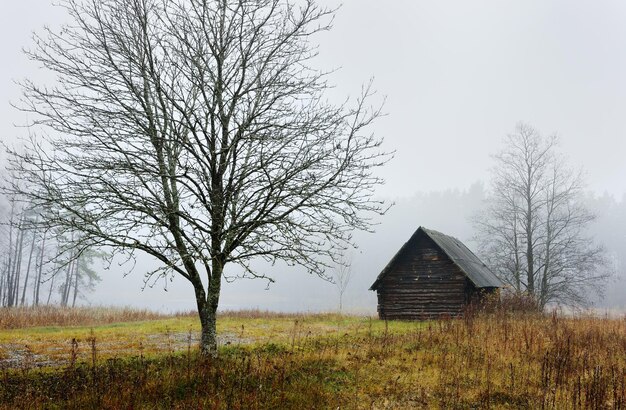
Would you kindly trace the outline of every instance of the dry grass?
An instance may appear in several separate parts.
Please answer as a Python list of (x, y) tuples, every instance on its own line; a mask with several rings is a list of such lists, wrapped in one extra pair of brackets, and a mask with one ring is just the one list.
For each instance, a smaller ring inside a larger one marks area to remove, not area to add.
[(278, 312), (256, 309), (247, 309), (245, 310), (241, 310), (231, 311), (233, 310), (219, 312), (218, 315), (221, 318), (257, 319), (276, 319), (311, 320), (309, 319), (334, 320), (351, 316), (349, 315), (345, 315), (335, 312), (319, 312), (315, 313), (305, 312)]
[[(554, 315), (516, 315), (501, 313), (483, 316), (468, 315), (466, 319), (416, 323), (383, 321), (335, 315), (285, 316), (258, 313), (227, 314), (220, 319), (220, 333), (235, 335), (234, 343), (222, 346), (219, 360), (207, 362), (198, 357), (191, 337), (177, 349), (149, 355), (135, 347), (119, 355), (106, 356), (104, 343), (117, 338), (100, 327), (85, 335), (77, 345), (65, 344), (66, 355), (61, 368), (34, 369), (32, 357), (25, 355), (20, 367), (0, 371), (0, 407), (11, 408), (17, 406), (72, 408), (207, 408), (224, 409), (273, 408), (355, 408), (425, 408), (626, 409), (626, 319), (587, 317), (564, 318)], [(170, 330), (191, 326), (193, 318), (169, 319)], [(130, 324), (121, 328), (121, 334), (132, 330)], [(148, 328), (151, 322), (144, 322), (138, 328)]]
[[(96, 326), (117, 323), (133, 322), (185, 317), (196, 318), (198, 314), (194, 311), (170, 313), (161, 313), (145, 309), (140, 309), (128, 307), (78, 307), (74, 308), (54, 306), (42, 306), (38, 307), (26, 307), (0, 308), (0, 330), (40, 327)], [(218, 314), (220, 318), (259, 319), (294, 319), (317, 318), (330, 320), (342, 316), (336, 313), (292, 313), (276, 312), (254, 309), (234, 311), (223, 311)]]
[(160, 319), (173, 316), (168, 314), (163, 314), (143, 309), (111, 307), (79, 307), (75, 308), (52, 306), (42, 306), (40, 307), (24, 307), (0, 308), (0, 329), (16, 329), (34, 327), (69, 326), (94, 326), (113, 323), (142, 321)]
[(392, 336), (384, 343), (363, 344), (362, 349), (368, 349), (369, 353), (358, 359), (365, 361), (362, 370), (368, 378), (363, 385), (372, 385), (381, 380), (386, 381), (383, 394), (373, 398), (369, 392), (361, 397), (384, 406), (403, 408), (418, 406), (463, 409), (467, 408), (592, 409), (626, 409), (626, 320), (611, 320), (592, 317), (565, 318), (527, 315), (519, 317), (504, 315), (493, 315), (459, 321), (442, 321), (433, 323), (426, 331)]

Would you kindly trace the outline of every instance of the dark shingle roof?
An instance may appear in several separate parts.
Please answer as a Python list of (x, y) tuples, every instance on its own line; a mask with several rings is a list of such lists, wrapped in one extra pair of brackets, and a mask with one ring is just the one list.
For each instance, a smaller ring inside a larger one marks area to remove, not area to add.
[(455, 238), (436, 231), (420, 227), (402, 247), (391, 260), (378, 276), (376, 280), (370, 288), (370, 290), (375, 290), (380, 281), (393, 266), (398, 257), (403, 253), (409, 244), (415, 238), (420, 234), (424, 234), (434, 241), (437, 246), (459, 267), (477, 288), (501, 287), (505, 285), (480, 259), (459, 240)]

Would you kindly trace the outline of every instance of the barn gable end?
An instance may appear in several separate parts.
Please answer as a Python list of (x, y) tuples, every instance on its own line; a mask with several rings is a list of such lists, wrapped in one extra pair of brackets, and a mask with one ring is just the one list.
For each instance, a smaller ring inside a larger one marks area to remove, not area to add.
[(467, 304), (482, 292), (490, 292), (502, 286), (502, 282), (464, 245), (455, 238), (420, 227), (403, 246), (382, 271), (370, 289), (377, 291), (379, 316), (383, 319), (424, 319), (441, 316), (459, 316)]

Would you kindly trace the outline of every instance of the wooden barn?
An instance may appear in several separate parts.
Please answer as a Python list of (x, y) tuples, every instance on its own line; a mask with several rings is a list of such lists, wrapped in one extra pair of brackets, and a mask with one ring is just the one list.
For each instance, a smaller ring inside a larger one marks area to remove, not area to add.
[(380, 273), (370, 289), (377, 292), (378, 300), (378, 311), (380, 319), (402, 319), (409, 320), (435, 318), (441, 316), (449, 316), (453, 317), (461, 315), (469, 303), (479, 301), (482, 295), (492, 292), (503, 286), (502, 281), (470, 250), (456, 238), (431, 230), (420, 227), (402, 247)]

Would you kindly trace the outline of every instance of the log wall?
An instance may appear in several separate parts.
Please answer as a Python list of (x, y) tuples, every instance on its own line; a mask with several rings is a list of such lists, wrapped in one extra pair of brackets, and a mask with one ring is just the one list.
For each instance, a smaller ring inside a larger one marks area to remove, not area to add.
[(458, 266), (453, 263), (445, 253), (438, 248), (430, 238), (421, 236), (408, 245), (407, 250), (400, 255), (391, 268), (382, 279), (377, 288), (378, 304), (378, 311), (380, 319), (390, 319), (419, 320), (444, 316), (456, 317), (462, 314), (466, 305), (477, 293), (475, 288)]

